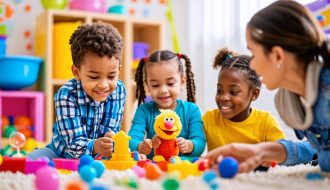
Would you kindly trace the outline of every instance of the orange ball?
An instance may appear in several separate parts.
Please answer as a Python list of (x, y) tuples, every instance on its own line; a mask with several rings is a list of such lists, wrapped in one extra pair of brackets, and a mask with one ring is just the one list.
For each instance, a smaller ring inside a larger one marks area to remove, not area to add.
[(31, 130), (29, 129), (22, 129), (18, 131), (20, 132), (27, 138), (31, 138), (33, 134)]
[(82, 181), (70, 181), (72, 182), (68, 182), (66, 186), (66, 190), (86, 190), (87, 188), (86, 184)]
[(160, 178), (163, 174), (162, 170), (158, 167), (158, 165), (151, 163), (152, 164), (148, 164), (145, 166), (146, 174), (146, 178), (150, 180), (156, 180)]
[(18, 131), (19, 130), (23, 128), (25, 129), (32, 126), (32, 121), (29, 117), (25, 116), (19, 116), (15, 118), (14, 123), (14, 124)]

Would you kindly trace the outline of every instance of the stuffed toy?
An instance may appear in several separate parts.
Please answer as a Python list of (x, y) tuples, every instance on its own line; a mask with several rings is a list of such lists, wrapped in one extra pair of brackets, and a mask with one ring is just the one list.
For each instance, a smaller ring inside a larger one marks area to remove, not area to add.
[[(161, 113), (155, 118), (154, 127), (155, 132), (158, 137), (160, 138), (161, 142), (160, 146), (156, 149), (154, 151), (154, 156), (155, 154), (154, 160), (164, 160), (169, 161), (170, 158), (174, 156), (178, 156), (179, 152), (178, 145), (177, 147), (176, 140), (177, 136), (180, 134), (182, 126), (181, 122), (179, 117), (174, 111), (165, 109), (167, 110), (161, 110)], [(163, 159), (161, 158), (159, 157), (163, 157)]]

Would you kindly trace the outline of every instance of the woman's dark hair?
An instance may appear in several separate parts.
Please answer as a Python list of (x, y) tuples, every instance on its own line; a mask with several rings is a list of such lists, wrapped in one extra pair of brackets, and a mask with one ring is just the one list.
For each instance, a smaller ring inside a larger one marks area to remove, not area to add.
[(75, 66), (79, 68), (81, 62), (84, 57), (88, 52), (92, 52), (100, 56), (100, 57), (107, 56), (110, 58), (115, 57), (120, 61), (123, 47), (123, 40), (116, 28), (109, 24), (103, 23), (95, 23), (93, 24), (84, 24), (79, 26), (74, 32), (71, 36), (69, 43), (71, 46), (72, 59)]
[(250, 62), (251, 58), (249, 56), (245, 55), (238, 55), (236, 54), (232, 51), (226, 48), (223, 48), (218, 51), (213, 63), (213, 68), (216, 69), (221, 68), (220, 72), (225, 69), (234, 69), (243, 73), (248, 80), (249, 80), (250, 84), (253, 88), (260, 88), (261, 86), (261, 82), (259, 78), (254, 70), (250, 68)]
[(311, 61), (321, 56), (325, 63), (329, 65), (330, 58), (328, 50), (328, 43), (324, 34), (314, 15), (304, 6), (294, 1), (286, 0), (279, 0), (256, 13), (247, 24), (247, 28), (252, 40), (260, 44), (264, 47), (265, 53), (271, 52), (272, 47), (277, 46), (281, 46), (283, 49), (296, 55), (296, 59), (306, 65)]
[(195, 88), (194, 75), (192, 71), (192, 68), (190, 60), (187, 55), (181, 54), (176, 54), (170, 51), (166, 50), (162, 50), (158, 51), (155, 51), (148, 57), (140, 59), (135, 76), (135, 80), (137, 85), (136, 92), (136, 98), (138, 101), (138, 105), (144, 103), (144, 99), (146, 98), (146, 95), (144, 87), (144, 83), (145, 83), (147, 78), (146, 71), (146, 65), (151, 64), (156, 64), (162, 61), (168, 61), (173, 60), (177, 62), (179, 66), (179, 71), (182, 77), (184, 74), (184, 67), (181, 61), (181, 58), (185, 60), (185, 70), (187, 81), (186, 80), (187, 90), (187, 100), (191, 102), (195, 102)]

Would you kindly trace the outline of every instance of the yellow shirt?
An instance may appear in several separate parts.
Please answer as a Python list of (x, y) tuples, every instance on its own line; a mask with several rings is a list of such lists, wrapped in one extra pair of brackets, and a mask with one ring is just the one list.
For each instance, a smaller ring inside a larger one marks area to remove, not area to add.
[(254, 144), (261, 142), (272, 141), (276, 141), (280, 139), (286, 139), (285, 135), (275, 118), (268, 112), (253, 108), (248, 118), (241, 122), (233, 122), (229, 120), (222, 117), (219, 109), (210, 110), (206, 112), (203, 116), (204, 127), (208, 149), (209, 151), (221, 146), (234, 142)]

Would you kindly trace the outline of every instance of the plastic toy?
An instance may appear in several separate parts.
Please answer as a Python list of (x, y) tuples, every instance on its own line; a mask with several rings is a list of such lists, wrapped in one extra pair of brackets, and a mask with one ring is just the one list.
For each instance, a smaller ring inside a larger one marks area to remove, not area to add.
[(145, 177), (146, 173), (145, 169), (139, 166), (134, 166), (132, 169), (137, 176), (141, 178)]
[(12, 156), (17, 157), (22, 157), (22, 154), (20, 152), (20, 148), (23, 147), (26, 142), (26, 138), (25, 137), (22, 133), (18, 132), (14, 132), (10, 135), (9, 140), (9, 142), (12, 147), (17, 150), (17, 153), (14, 155)]
[(89, 165), (84, 165), (80, 168), (79, 172), (79, 176), (80, 174), (81, 179), (88, 183), (92, 183), (95, 178), (96, 178), (97, 174), (96, 170), (92, 167)]
[(75, 159), (70, 159), (58, 158), (54, 158), (53, 161), (55, 163), (55, 167), (58, 169), (62, 169), (67, 170), (76, 171), (78, 170), (79, 160)]
[(70, 0), (69, 4), (69, 8), (72, 9), (78, 10), (82, 10), (94, 12), (99, 12), (103, 13), (106, 12), (106, 0)]
[(167, 162), (172, 156), (176, 156), (179, 154), (179, 150), (177, 145), (176, 142), (176, 137), (180, 134), (182, 126), (179, 116), (173, 111), (171, 110), (161, 110), (161, 113), (157, 116), (155, 120), (154, 127), (155, 132), (159, 138), (160, 138), (161, 142), (160, 146), (156, 149), (154, 150), (154, 154), (155, 156), (153, 160), (156, 161), (154, 160), (160, 161), (165, 159)]
[(42, 5), (44, 9), (63, 9), (67, 6), (68, 0), (41, 0)]
[(96, 171), (96, 177), (99, 178), (101, 177), (105, 170), (105, 164), (104, 166), (103, 162), (99, 161), (93, 161), (95, 162), (91, 163), (91, 167), (93, 167)]
[(81, 23), (80, 21), (75, 21), (77, 22), (59, 22), (54, 24), (53, 35), (54, 48), (53, 50), (55, 55), (53, 59), (53, 74), (54, 78), (59, 79), (65, 79), (67, 80), (73, 77), (71, 70), (71, 66), (73, 63), (71, 55), (70, 47), (70, 44), (68, 44), (71, 35), (77, 28)]
[(127, 11), (125, 7), (122, 5), (114, 5), (110, 7), (109, 8), (107, 12), (110, 13), (122, 15), (125, 15)]
[(156, 180), (160, 178), (163, 174), (162, 170), (155, 164), (153, 163), (149, 164), (148, 163), (145, 167), (146, 173), (146, 175), (145, 175), (147, 179), (152, 180)]
[(48, 162), (47, 162), (40, 160), (34, 160), (36, 161), (30, 160), (26, 160), (25, 169), (24, 173), (27, 174), (36, 174), (36, 173), (39, 169), (43, 167), (48, 166)]
[(109, 169), (124, 170), (129, 169), (136, 165), (136, 161), (132, 158), (130, 153), (129, 150), (129, 140), (132, 138), (123, 131), (120, 131), (112, 137), (115, 142), (114, 145), (114, 152), (113, 152), (111, 160), (102, 160), (108, 170)]
[(5, 156), (4, 155), (2, 164), (0, 166), (0, 171), (10, 171), (14, 173), (20, 171), (18, 172), (24, 173), (25, 171), (26, 158), (16, 158)]
[(16, 90), (33, 85), (36, 81), (39, 74), (39, 69), (41, 64), (43, 60), (41, 58), (30, 56), (0, 56), (0, 88), (4, 90)]
[(211, 181), (217, 178), (217, 174), (212, 170), (207, 170), (209, 171), (205, 171), (203, 175), (203, 180), (207, 183), (209, 184)]
[(49, 166), (46, 166), (41, 168), (36, 172), (35, 181), (35, 186), (37, 190), (46, 190), (44, 189), (51, 190), (57, 190), (59, 189), (60, 181), (58, 173), (56, 169)]
[(226, 178), (232, 178), (237, 174), (239, 167), (238, 161), (235, 158), (231, 157), (225, 157), (218, 165), (218, 170), (221, 177)]
[(163, 183), (163, 189), (166, 190), (178, 190), (180, 186), (180, 184), (178, 180), (174, 178), (168, 178), (164, 180)]
[(194, 163), (190, 163), (189, 161), (180, 161), (173, 164), (169, 164), (167, 165), (168, 169), (168, 172), (179, 172), (180, 174), (180, 179), (184, 179), (191, 175), (195, 176), (199, 176), (203, 173), (198, 169), (198, 164)]

